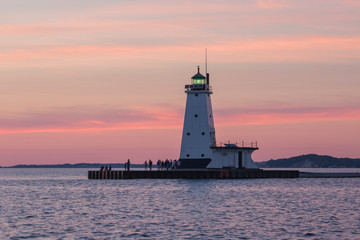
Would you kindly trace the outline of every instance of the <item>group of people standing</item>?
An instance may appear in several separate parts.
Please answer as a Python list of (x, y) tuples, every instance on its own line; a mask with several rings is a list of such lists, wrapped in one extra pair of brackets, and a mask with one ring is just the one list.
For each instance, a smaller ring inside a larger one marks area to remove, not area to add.
[(106, 164), (104, 168), (103, 164), (100, 169), (100, 173), (101, 179), (107, 179), (107, 177), (108, 177), (110, 173), (112, 168), (110, 164), (109, 166), (109, 168)]
[(109, 168), (106, 164), (104, 168), (103, 164), (100, 169), (100, 172), (105, 171), (111, 171), (112, 168), (110, 164), (109, 166)]
[(181, 162), (178, 160), (173, 160), (169, 159), (171, 160), (166, 159), (165, 161), (159, 160), (157, 162), (157, 170), (161, 170), (166, 169), (167, 171), (173, 169), (175, 170), (180, 167)]
[[(102, 171), (106, 172), (111, 171), (112, 168), (110, 164), (109, 166), (109, 168), (106, 164), (104, 168), (103, 164), (100, 169), (100, 172), (104, 172)], [(130, 171), (130, 159), (128, 159), (128, 161), (124, 163), (125, 170)]]
[[(181, 162), (178, 160), (171, 160), (165, 159), (167, 160), (163, 161), (159, 159), (157, 162), (157, 170), (162, 170), (166, 169), (167, 171), (173, 169), (175, 170), (180, 167)], [(148, 159), (150, 160), (144, 162), (145, 171), (146, 170), (149, 168), (150, 172), (152, 169), (153, 163), (151, 159)], [(111, 171), (112, 168), (111, 165), (105, 165), (105, 167), (101, 165), (100, 172), (106, 172)], [(125, 171), (130, 171), (130, 159), (128, 159), (125, 163), (124, 165)]]
[(145, 169), (146, 171), (149, 165), (149, 169), (151, 172), (152, 168), (152, 164), (153, 164), (151, 159), (149, 159), (149, 162), (145, 161), (144, 164)]

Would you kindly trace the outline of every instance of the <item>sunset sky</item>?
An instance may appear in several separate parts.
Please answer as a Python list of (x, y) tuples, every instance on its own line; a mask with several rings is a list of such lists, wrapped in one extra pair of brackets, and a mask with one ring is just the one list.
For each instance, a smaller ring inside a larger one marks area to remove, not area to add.
[(0, 1), (0, 167), (18, 164), (53, 164), (86, 162), (121, 163), (130, 158), (134, 164), (150, 159), (177, 159), (179, 155), (186, 98), (184, 89), (199, 64), (204, 74), (204, 51), (208, 48), (208, 70), (213, 91), (212, 100), (217, 138), (217, 142), (246, 142), (257, 141), (260, 149), (252, 154), (255, 162), (310, 153), (356, 158), (360, 156), (360, 0), (263, 0), (179, 1), (61, 0)]

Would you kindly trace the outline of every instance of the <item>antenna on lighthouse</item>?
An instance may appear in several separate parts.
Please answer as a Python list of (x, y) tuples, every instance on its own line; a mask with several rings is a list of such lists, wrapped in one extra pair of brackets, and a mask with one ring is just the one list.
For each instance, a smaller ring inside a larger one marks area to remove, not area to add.
[(207, 71), (207, 48), (205, 48), (205, 66), (206, 80), (207, 85), (209, 85), (209, 73)]
[(205, 48), (205, 73), (207, 73), (207, 48)]

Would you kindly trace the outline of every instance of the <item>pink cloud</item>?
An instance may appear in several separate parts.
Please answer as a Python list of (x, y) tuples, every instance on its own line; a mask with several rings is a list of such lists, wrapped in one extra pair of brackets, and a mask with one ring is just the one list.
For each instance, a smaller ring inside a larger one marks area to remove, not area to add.
[(92, 11), (88, 11), (86, 15), (107, 16), (119, 16), (120, 13), (123, 16), (148, 16), (158, 16), (155, 18), (171, 18), (174, 16), (181, 15), (181, 18), (184, 19), (184, 14), (193, 16), (196, 15), (199, 17), (204, 16), (207, 14), (221, 13), (238, 12), (244, 10), (249, 10), (254, 8), (252, 3), (242, 2), (240, 5), (236, 2), (223, 2), (201, 1), (178, 1), (174, 2), (164, 1), (154, 1), (150, 2), (145, 2), (135, 3), (131, 2), (127, 3), (115, 4), (97, 9), (97, 12)]
[[(98, 131), (132, 130), (149, 129), (178, 129), (182, 127), (183, 121), (183, 111), (173, 106), (154, 107), (156, 106), (142, 106), (124, 109), (111, 107), (94, 108), (82, 106), (68, 108), (53, 108), (50, 110), (34, 111), (0, 119), (0, 134), (39, 133), (81, 132)], [(217, 126), (255, 124), (260, 125), (297, 122), (320, 121), (360, 120), (360, 110), (358, 107), (338, 108), (327, 108), (321, 107), (317, 108), (293, 107), (269, 107), (259, 108), (253, 108), (215, 109), (215, 121)]]
[(182, 117), (179, 109), (172, 107), (141, 106), (124, 109), (125, 108), (111, 108), (103, 107), (99, 108), (82, 106), (67, 108), (55, 108), (38, 111), (33, 111), (25, 113), (8, 115), (9, 117), (0, 119), (0, 134), (9, 134), (45, 132), (72, 132), (95, 131), (122, 130), (157, 129), (164, 129), (179, 128), (182, 123)]
[(220, 109), (215, 111), (216, 116), (215, 119), (216, 123), (223, 125), (235, 125), (252, 124), (260, 125), (284, 123), (304, 122), (315, 121), (337, 121), (356, 120), (360, 120), (360, 107), (345, 107), (341, 108), (313, 107), (271, 107), (259, 108), (253, 108)]
[(48, 34), (52, 34), (56, 33), (60, 34), (66, 32), (84, 31), (84, 29), (90, 29), (90, 26), (86, 27), (86, 24), (82, 24), (81, 26), (76, 24), (69, 25), (63, 24), (10, 24), (6, 25), (1, 25), (0, 28), (0, 34), (12, 36), (13, 35), (29, 35)]
[[(330, 37), (308, 36), (304, 37), (271, 38), (259, 40), (247, 39), (236, 41), (217, 42), (209, 44), (208, 48), (212, 55), (213, 62), (281, 62), (285, 61), (316, 62), (345, 62), (359, 60), (360, 42), (360, 37)], [(135, 59), (138, 61), (146, 59), (169, 60), (169, 58), (176, 60), (188, 61), (192, 61), (192, 52), (196, 52), (203, 47), (204, 44), (195, 43), (186, 45), (139, 46), (133, 45), (108, 46), (94, 45), (76, 45), (30, 48), (20, 48), (7, 50), (0, 52), (0, 65), (10, 65), (29, 61), (34, 64), (33, 60), (38, 60), (40, 64), (53, 64), (47, 60), (64, 60), (69, 58), (81, 60), (89, 60), (90, 56), (97, 56), (91, 59), (102, 59), (102, 58), (122, 60), (126, 62), (131, 59)]]
[[(98, 32), (110, 32), (115, 29), (127, 32), (127, 33), (132, 32), (136, 32), (136, 30), (142, 30), (142, 33), (155, 31), (150, 29), (149, 30), (149, 25), (156, 29), (171, 29), (175, 32), (176, 30), (174, 25), (160, 20), (127, 20), (117, 21), (101, 21), (67, 22), (47, 24), (9, 24), (0, 26), (0, 34), (9, 36), (24, 35), (31, 36), (35, 37), (40, 35), (45, 36), (54, 37), (54, 33), (60, 35), (65, 33), (77, 35), (78, 34), (95, 34)], [(114, 37), (118, 34), (114, 33)]]
[(257, 6), (260, 8), (271, 9), (286, 8), (290, 8), (291, 5), (290, 4), (288, 0), (257, 0)]
[[(335, 0), (339, 3), (346, 6), (353, 7), (360, 7), (360, 2), (357, 0)], [(327, 3), (327, 1), (323, 1), (326, 3)]]

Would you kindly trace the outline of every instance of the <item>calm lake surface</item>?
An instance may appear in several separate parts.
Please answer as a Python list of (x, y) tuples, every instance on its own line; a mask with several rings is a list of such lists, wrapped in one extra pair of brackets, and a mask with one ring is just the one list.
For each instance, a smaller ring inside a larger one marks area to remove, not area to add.
[(360, 178), (314, 179), (265, 179), (233, 180), (156, 180), (152, 179), (142, 180), (87, 180), (87, 169), (0, 169), (0, 239), (120, 239), (215, 239), (219, 238), (230, 239), (360, 239)]

